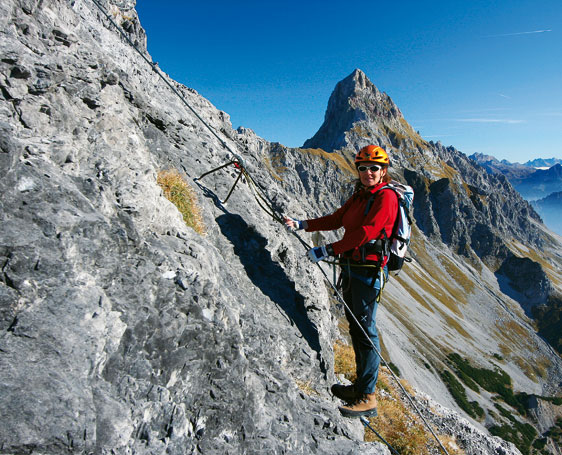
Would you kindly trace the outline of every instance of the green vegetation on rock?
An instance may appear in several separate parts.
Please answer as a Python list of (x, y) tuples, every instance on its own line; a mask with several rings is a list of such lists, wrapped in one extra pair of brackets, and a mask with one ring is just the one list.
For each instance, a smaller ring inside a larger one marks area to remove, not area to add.
[(473, 418), (482, 418), (484, 415), (484, 411), (476, 401), (469, 402), (464, 388), (462, 385), (450, 371), (445, 370), (441, 372), (441, 377), (446, 385), (451, 394), (459, 406)]
[(520, 393), (514, 394), (510, 376), (505, 372), (499, 369), (494, 370), (474, 367), (466, 360), (456, 353), (452, 353), (447, 357), (453, 365), (459, 377), (469, 387), (478, 392), (474, 383), (476, 383), (487, 391), (498, 394), (505, 402), (514, 408), (522, 415), (527, 415), (527, 406), (529, 395), (525, 393)]
[(490, 433), (495, 436), (498, 436), (507, 441), (514, 443), (523, 455), (531, 455), (531, 446), (537, 434), (536, 429), (531, 425), (526, 423), (522, 423), (514, 419), (513, 419), (511, 424), (500, 425), (495, 425), (489, 428)]

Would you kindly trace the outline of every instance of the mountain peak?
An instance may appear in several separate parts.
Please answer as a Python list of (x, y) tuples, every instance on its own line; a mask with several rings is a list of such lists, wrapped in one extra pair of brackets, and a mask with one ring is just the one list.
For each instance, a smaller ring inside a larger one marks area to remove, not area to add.
[(352, 86), (356, 89), (361, 89), (374, 88), (374, 90), (378, 90), (377, 89), (372, 82), (371, 82), (363, 71), (359, 69), (355, 69), (351, 74), (341, 81), (341, 85)]
[(345, 148), (361, 146), (376, 142), (375, 134), (367, 134), (362, 138), (354, 136), (348, 132), (360, 129), (367, 131), (381, 131), (382, 123), (395, 122), (403, 118), (401, 112), (388, 95), (379, 91), (362, 70), (356, 68), (349, 76), (338, 82), (330, 97), (326, 111), (324, 122), (316, 134), (304, 143), (303, 148), (321, 148), (329, 152)]

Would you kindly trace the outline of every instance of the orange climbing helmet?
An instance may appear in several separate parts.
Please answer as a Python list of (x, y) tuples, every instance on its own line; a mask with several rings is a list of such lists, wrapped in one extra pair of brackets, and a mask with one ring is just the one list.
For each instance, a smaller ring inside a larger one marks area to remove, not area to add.
[(390, 166), (390, 161), (387, 153), (382, 147), (373, 145), (368, 145), (360, 149), (355, 158), (355, 164), (357, 165), (361, 162), (370, 162), (385, 166)]

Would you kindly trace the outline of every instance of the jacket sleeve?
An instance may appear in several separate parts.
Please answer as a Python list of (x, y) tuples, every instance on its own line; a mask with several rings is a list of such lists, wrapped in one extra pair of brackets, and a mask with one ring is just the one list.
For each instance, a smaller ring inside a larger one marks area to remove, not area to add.
[(383, 228), (386, 232), (387, 236), (391, 236), (398, 211), (398, 198), (394, 191), (390, 190), (382, 190), (379, 195), (375, 196), (372, 206), (365, 218), (363, 225), (355, 229), (346, 231), (342, 239), (332, 244), (334, 252), (337, 255), (356, 248), (372, 240), (378, 239), (382, 237)]
[(352, 201), (353, 197), (352, 197), (341, 207), (337, 211), (330, 215), (314, 219), (311, 219), (306, 221), (308, 225), (306, 232), (323, 231), (339, 229), (343, 226), (342, 219)]

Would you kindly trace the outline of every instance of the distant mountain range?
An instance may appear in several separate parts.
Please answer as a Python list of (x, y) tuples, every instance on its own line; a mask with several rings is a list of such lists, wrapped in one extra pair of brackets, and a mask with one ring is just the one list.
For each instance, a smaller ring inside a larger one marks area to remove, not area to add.
[(537, 159), (529, 161), (528, 161), (523, 165), (526, 166), (538, 168), (549, 168), (557, 164), (562, 164), (562, 159), (555, 158), (545, 159), (539, 158)]
[(497, 164), (509, 168), (549, 168), (557, 164), (562, 164), (562, 159), (556, 158), (539, 158), (532, 160), (530, 160), (523, 164), (516, 162), (512, 163), (507, 160), (499, 160), (493, 156), (480, 153), (476, 153), (468, 157), (484, 166)]
[(530, 201), (540, 199), (548, 196), (553, 193), (562, 191), (562, 164), (557, 164), (547, 169), (539, 169), (528, 175), (523, 177), (516, 177), (508, 178), (512, 184), (520, 193), (524, 198)]
[(562, 159), (555, 158), (545, 159), (539, 158), (522, 164), (518, 163), (512, 163), (506, 160), (499, 160), (492, 156), (476, 153), (468, 157), (480, 165), (490, 174), (502, 174), (507, 177), (510, 182), (521, 195), (527, 200), (532, 201), (544, 198), (555, 192), (562, 191)]
[(545, 159), (539, 158), (522, 164), (518, 163), (512, 163), (506, 160), (499, 160), (492, 156), (477, 153), (468, 157), (486, 169), (489, 174), (502, 174), (506, 176), (515, 189), (526, 199), (530, 201), (545, 223), (550, 229), (562, 235), (562, 221), (560, 221), (562, 212), (562, 159), (555, 158)]
[[(523, 164), (517, 163), (512, 163), (506, 160), (499, 160), (493, 156), (479, 153), (472, 154), (468, 157), (486, 169), (490, 173), (500, 173), (506, 176), (514, 186), (514, 179), (524, 180), (534, 174), (539, 170), (546, 170), (558, 164), (562, 164), (562, 159), (554, 158), (545, 159), (540, 158), (529, 161)], [(532, 199), (537, 199), (541, 196), (537, 197), (533, 197)]]
[(555, 232), (562, 235), (562, 192), (555, 192), (545, 198), (530, 202), (543, 219), (546, 225)]

